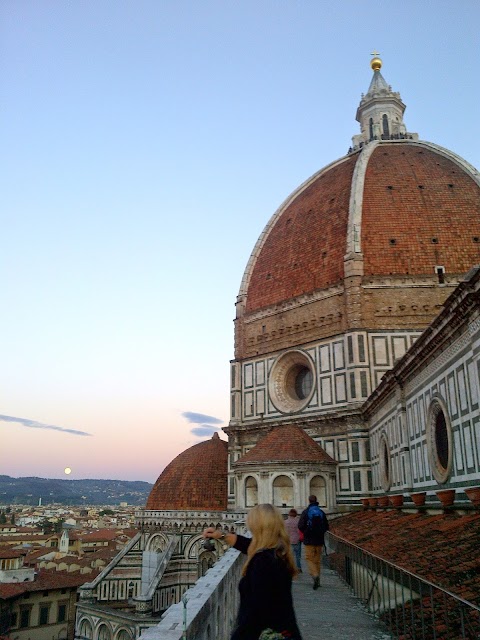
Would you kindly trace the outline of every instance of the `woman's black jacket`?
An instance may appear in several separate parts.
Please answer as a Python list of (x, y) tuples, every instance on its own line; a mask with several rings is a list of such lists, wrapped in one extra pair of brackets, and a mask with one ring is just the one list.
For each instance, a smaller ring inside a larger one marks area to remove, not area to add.
[[(241, 579), (239, 584), (240, 602), (236, 627), (230, 640), (258, 640), (260, 633), (268, 627), (278, 632), (289, 631), (293, 639), (302, 640), (297, 624), (293, 607), (292, 592), (292, 578), (284, 561), (277, 556), (274, 549), (264, 549), (256, 552), (250, 561), (245, 575)], [(247, 552), (251, 539), (238, 535), (234, 546), (243, 553)]]

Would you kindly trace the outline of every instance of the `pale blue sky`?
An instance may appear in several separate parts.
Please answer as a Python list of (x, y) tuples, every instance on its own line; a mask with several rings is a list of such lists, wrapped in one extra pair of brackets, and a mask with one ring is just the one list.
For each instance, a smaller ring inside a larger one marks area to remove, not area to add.
[(228, 363), (233, 356), (233, 323), (235, 299), (250, 252), (269, 217), (295, 187), (326, 164), (345, 154), (357, 129), (355, 110), (371, 79), (370, 54), (376, 47), (383, 60), (382, 74), (407, 104), (405, 119), (409, 132), (451, 149), (479, 168), (479, 91), (478, 87), (480, 4), (477, 0), (412, 0), (365, 3), (356, 0), (330, 1), (91, 1), (3, 0), (0, 6), (0, 69), (2, 248), (0, 255), (0, 394), (1, 474), (62, 477), (66, 465), (74, 470), (70, 478), (97, 477), (154, 480), (167, 463), (211, 428), (227, 423), (229, 414)]

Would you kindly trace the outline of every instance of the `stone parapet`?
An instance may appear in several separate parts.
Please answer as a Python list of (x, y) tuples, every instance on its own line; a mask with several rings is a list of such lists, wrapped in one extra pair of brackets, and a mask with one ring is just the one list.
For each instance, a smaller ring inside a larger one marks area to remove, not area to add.
[(231, 529), (230, 528), (235, 526), (238, 520), (243, 520), (245, 514), (234, 512), (204, 511), (158, 510), (139, 509), (135, 513), (135, 523), (138, 528), (144, 530), (159, 530), (170, 533), (192, 533), (203, 529), (208, 526), (212, 526)]
[(230, 549), (225, 554), (194, 586), (187, 590), (181, 602), (172, 606), (163, 614), (161, 622), (157, 625), (146, 630), (140, 635), (140, 640), (216, 640), (225, 640), (232, 632), (238, 604), (238, 583), (245, 558), (236, 550)]

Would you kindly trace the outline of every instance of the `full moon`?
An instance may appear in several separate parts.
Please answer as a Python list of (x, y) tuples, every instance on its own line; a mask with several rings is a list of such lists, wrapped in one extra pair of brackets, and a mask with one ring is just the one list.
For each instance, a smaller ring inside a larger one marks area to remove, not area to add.
[(70, 467), (66, 467), (64, 470), (64, 473), (67, 475), (69, 475), (71, 472), (72, 471)]

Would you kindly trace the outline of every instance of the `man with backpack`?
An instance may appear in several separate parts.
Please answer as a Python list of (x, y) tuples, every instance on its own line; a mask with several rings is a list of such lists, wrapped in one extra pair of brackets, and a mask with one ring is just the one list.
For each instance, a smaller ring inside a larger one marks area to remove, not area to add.
[(316, 590), (320, 585), (321, 555), (324, 544), (324, 538), (325, 532), (329, 530), (329, 525), (325, 512), (320, 508), (315, 494), (309, 497), (309, 506), (302, 513), (298, 525), (298, 529), (304, 534), (305, 557), (309, 572), (313, 579), (313, 589)]

